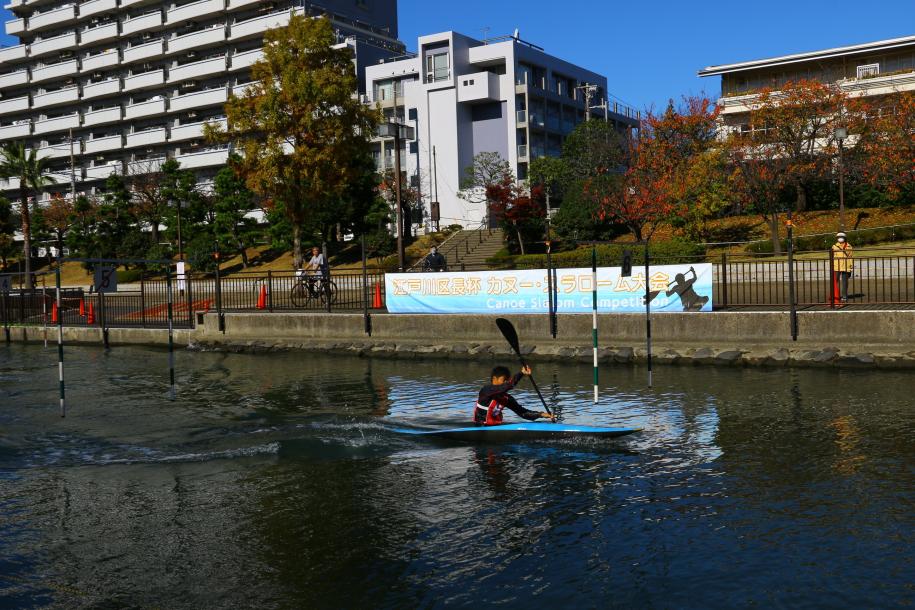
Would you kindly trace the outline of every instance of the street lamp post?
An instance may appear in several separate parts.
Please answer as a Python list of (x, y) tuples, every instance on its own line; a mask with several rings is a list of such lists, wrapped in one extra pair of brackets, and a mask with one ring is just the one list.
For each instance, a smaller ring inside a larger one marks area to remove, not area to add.
[(392, 121), (380, 124), (377, 133), (380, 138), (394, 138), (395, 174), (395, 200), (396, 228), (398, 259), (398, 267), (401, 272), (405, 269), (405, 257), (403, 239), (403, 214), (402, 203), (400, 149), (402, 140), (406, 139), (410, 140), (414, 139), (415, 129), (411, 126)]
[(834, 131), (834, 135), (838, 142), (839, 150), (839, 204), (839, 230), (845, 232), (845, 217), (844, 194), (844, 162), (843, 158), (844, 146), (844, 141), (847, 137), (847, 129), (844, 127), (837, 127)]

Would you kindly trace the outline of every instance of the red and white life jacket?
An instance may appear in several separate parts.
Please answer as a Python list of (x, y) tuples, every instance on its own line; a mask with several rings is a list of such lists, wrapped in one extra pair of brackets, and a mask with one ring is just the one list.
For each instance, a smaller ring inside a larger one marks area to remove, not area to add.
[(474, 421), (477, 421), (477, 410), (482, 410), (486, 412), (486, 415), (484, 425), (488, 426), (501, 424), (503, 420), (503, 413), (504, 405), (500, 404), (497, 400), (492, 399), (487, 407), (479, 403), (475, 403)]

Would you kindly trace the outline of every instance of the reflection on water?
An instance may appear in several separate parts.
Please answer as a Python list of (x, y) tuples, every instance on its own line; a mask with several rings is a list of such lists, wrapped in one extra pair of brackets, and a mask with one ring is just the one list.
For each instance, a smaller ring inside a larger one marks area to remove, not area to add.
[[(70, 417), (57, 417), (55, 353), (38, 347), (0, 346), (0, 606), (330, 607), (427, 607), (496, 604), (575, 607), (728, 608), (736, 606), (887, 607), (911, 605), (915, 422), (905, 373), (664, 367), (650, 392), (644, 389), (644, 370), (608, 367), (602, 374), (602, 400), (592, 403), (590, 367), (542, 365), (535, 371), (549, 405), (569, 422), (643, 427), (645, 432), (611, 442), (581, 439), (491, 446), (430, 442), (393, 434), (394, 426), (467, 423), (474, 400), (493, 363), (360, 359), (296, 353), (261, 355), (179, 353), (179, 401), (168, 402), (165, 352), (145, 348), (67, 349)], [(515, 393), (529, 407), (538, 400), (526, 380)]]

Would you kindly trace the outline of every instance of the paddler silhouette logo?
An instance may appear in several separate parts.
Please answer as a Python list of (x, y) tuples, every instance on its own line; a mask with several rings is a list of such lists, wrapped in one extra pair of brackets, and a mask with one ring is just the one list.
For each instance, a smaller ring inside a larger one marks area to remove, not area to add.
[[(710, 298), (697, 294), (693, 286), (697, 280), (697, 276), (694, 267), (690, 266), (688, 273), (692, 275), (691, 279), (686, 279), (686, 275), (682, 273), (677, 274), (674, 281), (669, 284), (665, 294), (668, 298), (675, 294), (679, 296), (683, 311), (692, 311), (696, 312), (701, 311)], [(649, 294), (649, 302), (653, 301), (654, 299), (661, 291), (651, 291)]]

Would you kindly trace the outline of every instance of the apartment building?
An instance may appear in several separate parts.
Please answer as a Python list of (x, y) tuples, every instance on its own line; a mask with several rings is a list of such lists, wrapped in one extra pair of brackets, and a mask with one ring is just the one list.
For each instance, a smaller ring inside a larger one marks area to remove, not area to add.
[(763, 88), (777, 88), (786, 82), (804, 79), (836, 84), (851, 96), (888, 96), (898, 92), (915, 90), (915, 36), (911, 36), (856, 45), (723, 65), (709, 66), (697, 72), (700, 77), (721, 76), (721, 95), (719, 102), (723, 126), (727, 129), (747, 129), (749, 106), (756, 97), (756, 93)]
[[(481, 152), (496, 152), (509, 162), (519, 180), (526, 178), (529, 161), (543, 155), (559, 156), (565, 136), (585, 119), (608, 121), (621, 131), (638, 127), (639, 113), (617, 102), (608, 102), (606, 77), (547, 54), (544, 50), (513, 35), (480, 41), (451, 31), (419, 37), (415, 54), (366, 67), (366, 103), (380, 106), (387, 117), (414, 127), (416, 140), (403, 142), (400, 149), (401, 167), (420, 194), (428, 217), (432, 202), (439, 202), (440, 225), (458, 224), (476, 226), (489, 217), (485, 204), (460, 198), (458, 194), (465, 169), (472, 165), (473, 156)], [(381, 170), (394, 167), (394, 140), (377, 140), (373, 143), (376, 166)]]
[[(315, 3), (298, 0), (177, 0), (13, 0), (6, 7), (16, 17), (5, 24), (7, 33), (19, 38), (19, 45), (0, 49), (0, 142), (24, 141), (27, 147), (50, 159), (51, 169), (59, 183), (40, 196), (39, 203), (58, 193), (65, 196), (71, 191), (71, 150), (77, 192), (94, 192), (112, 173), (131, 174), (155, 171), (166, 158), (175, 157), (184, 168), (196, 171), (200, 181), (207, 182), (227, 160), (228, 148), (210, 145), (202, 140), (203, 123), (225, 121), (224, 104), (232, 92), (240, 93), (250, 81), (250, 66), (261, 57), (264, 31), (287, 24), (292, 14), (327, 15), (334, 25), (340, 44), (354, 48), (358, 73), (363, 74), (365, 64), (403, 53), (403, 46), (397, 39), (397, 0), (325, 0)], [(18, 178), (0, 182), (8, 197), (16, 196)]]

